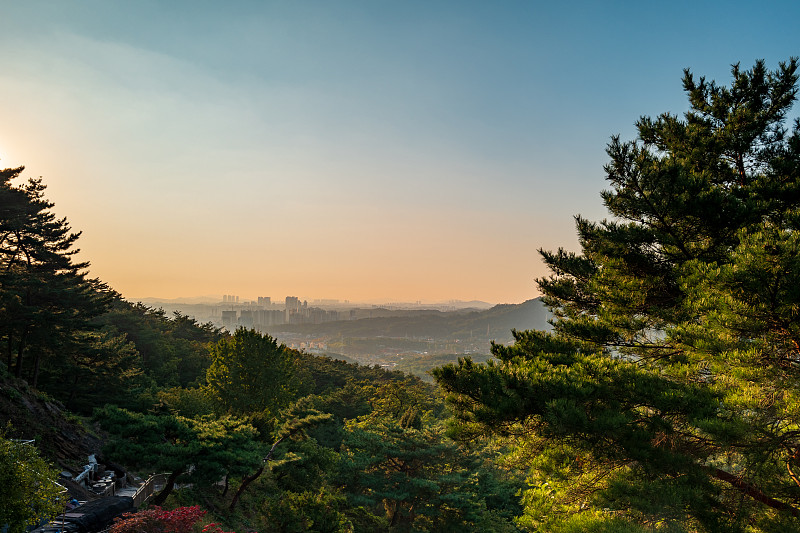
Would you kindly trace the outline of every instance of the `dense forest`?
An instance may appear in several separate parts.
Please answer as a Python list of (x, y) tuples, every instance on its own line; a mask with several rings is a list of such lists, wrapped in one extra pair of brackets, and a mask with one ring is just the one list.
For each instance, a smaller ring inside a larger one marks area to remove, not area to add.
[[(604, 202), (611, 217), (598, 223), (575, 217), (581, 252), (540, 251), (552, 275), (537, 282), (554, 317), (551, 331), (515, 331), (513, 344), (493, 344), (493, 358), (481, 363), (465, 358), (433, 370), (434, 385), (409, 375), (314, 356), (286, 348), (270, 336), (246, 329), (226, 333), (187, 317), (129, 303), (100, 280), (88, 278), (87, 263), (76, 260), (78, 234), (53, 213), (40, 178), (16, 185), (23, 168), (0, 170), (0, 333), (5, 375), (59, 401), (106, 440), (103, 455), (134, 471), (167, 473), (167, 482), (136, 522), (118, 523), (118, 531), (179, 531), (166, 509), (183, 509), (185, 532), (213, 522), (204, 531), (319, 532), (423, 531), (768, 532), (800, 531), (800, 235), (800, 119), (786, 125), (797, 91), (797, 59), (770, 72), (760, 60), (748, 71), (734, 65), (730, 87), (685, 74), (683, 82), (691, 107), (683, 117), (667, 114), (637, 121), (637, 140), (611, 139)], [(14, 528), (53, 511), (52, 492), (23, 490), (9, 477), (0, 489), (0, 514)], [(33, 453), (22, 457), (8, 439), (25, 428), (6, 427), (0, 437), (0, 462), (5, 465), (28, 464), (45, 479), (54, 472)], [(46, 488), (42, 480), (27, 485)]]

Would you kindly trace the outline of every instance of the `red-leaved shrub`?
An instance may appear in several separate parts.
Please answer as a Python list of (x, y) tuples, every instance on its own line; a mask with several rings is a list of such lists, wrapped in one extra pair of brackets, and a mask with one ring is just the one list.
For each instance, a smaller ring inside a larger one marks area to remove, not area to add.
[(134, 513), (127, 513), (116, 519), (109, 533), (191, 533), (193, 525), (205, 515), (206, 511), (197, 506), (187, 507), (181, 507), (171, 510), (164, 510), (159, 507), (155, 506), (148, 509)]

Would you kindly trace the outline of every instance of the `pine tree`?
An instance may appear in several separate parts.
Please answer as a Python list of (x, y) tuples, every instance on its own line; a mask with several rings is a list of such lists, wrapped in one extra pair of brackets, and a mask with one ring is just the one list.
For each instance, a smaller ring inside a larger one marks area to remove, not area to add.
[(595, 223), (576, 216), (581, 253), (540, 251), (553, 275), (537, 281), (554, 316), (554, 333), (516, 332), (514, 345), (492, 347), (498, 361), (478, 366), (467, 359), (435, 371), (436, 380), (447, 390), (463, 437), (488, 431), (517, 437), (517, 456), (532, 473), (524, 523), (551, 529), (588, 528), (590, 522), (627, 523), (629, 528), (659, 525), (681, 531), (800, 531), (800, 381), (800, 266), (797, 231), (800, 223), (800, 120), (787, 132), (787, 116), (797, 94), (797, 58), (770, 72), (760, 60), (748, 71), (733, 65), (730, 88), (685, 73), (683, 83), (691, 108), (682, 118), (669, 114), (637, 121), (638, 139), (627, 143), (614, 136), (608, 147), (607, 179), (611, 188), (601, 194), (612, 218)]
[(18, 377), (23, 377), (23, 368), (36, 387), (42, 362), (46, 358), (80, 348), (76, 332), (88, 329), (90, 320), (100, 314), (107, 308), (112, 293), (104, 284), (86, 277), (87, 262), (74, 262), (74, 256), (80, 251), (74, 246), (81, 233), (73, 233), (65, 218), (58, 219), (51, 210), (53, 204), (44, 198), (45, 186), (40, 179), (29, 179), (27, 183), (18, 186), (10, 183), (23, 172), (23, 167), (0, 170), (0, 338), (3, 342), (7, 366)]
[(164, 488), (154, 499), (152, 503), (160, 506), (179, 480), (202, 486), (209, 486), (229, 476), (238, 477), (249, 473), (261, 463), (262, 447), (256, 440), (257, 432), (254, 427), (240, 419), (228, 416), (220, 417), (207, 416), (194, 419), (171, 415), (141, 414), (108, 405), (95, 411), (95, 419), (112, 435), (104, 447), (104, 452), (114, 460), (136, 469), (169, 473)]

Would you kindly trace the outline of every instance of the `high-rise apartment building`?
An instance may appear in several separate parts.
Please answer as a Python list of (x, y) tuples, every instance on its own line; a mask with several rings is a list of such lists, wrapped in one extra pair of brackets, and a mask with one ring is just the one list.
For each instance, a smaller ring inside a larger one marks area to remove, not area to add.
[(285, 300), (285, 308), (286, 312), (291, 313), (295, 313), (300, 311), (301, 305), (299, 298), (292, 296), (287, 296)]

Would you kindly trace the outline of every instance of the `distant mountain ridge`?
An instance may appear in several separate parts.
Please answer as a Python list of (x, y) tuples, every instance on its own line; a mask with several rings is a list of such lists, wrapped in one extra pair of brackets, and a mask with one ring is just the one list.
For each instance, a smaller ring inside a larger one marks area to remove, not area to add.
[(271, 333), (288, 332), (322, 336), (369, 337), (383, 337), (434, 338), (444, 340), (467, 339), (484, 339), (508, 342), (512, 340), (511, 330), (537, 329), (546, 330), (552, 328), (547, 321), (552, 316), (538, 297), (519, 304), (500, 304), (485, 310), (466, 310), (445, 312), (433, 310), (427, 310), (395, 312), (389, 316), (338, 321), (316, 324), (290, 325), (280, 325), (269, 328)]

